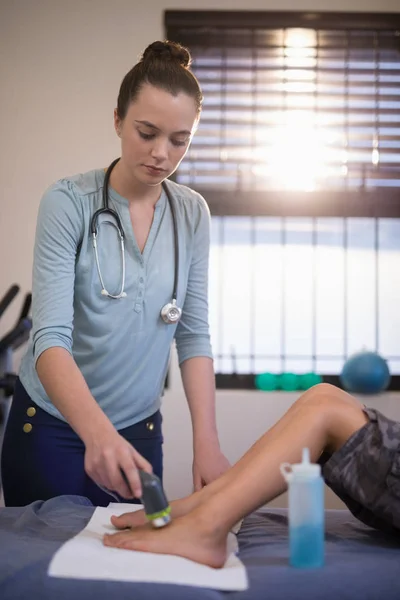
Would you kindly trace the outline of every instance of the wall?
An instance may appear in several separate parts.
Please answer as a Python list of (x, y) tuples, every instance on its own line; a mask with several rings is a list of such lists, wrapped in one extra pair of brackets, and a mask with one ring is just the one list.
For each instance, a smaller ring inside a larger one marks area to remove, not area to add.
[[(31, 286), (31, 261), (37, 210), (42, 193), (51, 182), (62, 176), (108, 164), (118, 154), (119, 148), (113, 128), (113, 111), (121, 79), (147, 44), (163, 36), (163, 10), (171, 8), (198, 8), (198, 3), (194, 0), (168, 2), (164, 0), (148, 1), (144, 12), (142, 2), (131, 0), (12, 0), (2, 0), (0, 7), (0, 182), (0, 295), (14, 282), (18, 282), (25, 293)], [(217, 411), (222, 446), (230, 460), (235, 461), (293, 402), (295, 395), (233, 392), (218, 392)], [(191, 427), (174, 358), (172, 384), (164, 399), (166, 487), (172, 498), (190, 491), (190, 477)], [(333, 10), (330, 1), (250, 0), (244, 3), (231, 0), (202, 0), (201, 9), (224, 9)], [(379, 7), (375, 0), (336, 0), (334, 10), (400, 12), (399, 0), (381, 0)], [(389, 395), (378, 402), (390, 413), (400, 419), (397, 395)], [(19, 310), (19, 303), (15, 302), (0, 325), (0, 335), (11, 325)]]

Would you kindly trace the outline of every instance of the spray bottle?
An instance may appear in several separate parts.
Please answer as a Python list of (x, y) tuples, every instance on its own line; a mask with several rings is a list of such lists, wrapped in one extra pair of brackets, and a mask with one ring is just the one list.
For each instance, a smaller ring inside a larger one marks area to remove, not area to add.
[(321, 467), (317, 464), (310, 463), (309, 449), (304, 447), (301, 463), (291, 465), (287, 463), (282, 464), (280, 468), (282, 475), (288, 484), (289, 502), (289, 542), (290, 562), (291, 566), (301, 568), (314, 568), (321, 567), (324, 563), (324, 482), (321, 476)]

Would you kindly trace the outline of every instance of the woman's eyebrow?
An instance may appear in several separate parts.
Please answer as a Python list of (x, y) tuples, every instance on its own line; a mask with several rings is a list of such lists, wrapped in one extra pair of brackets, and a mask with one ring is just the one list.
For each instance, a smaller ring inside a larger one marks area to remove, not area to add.
[[(159, 128), (150, 122), (149, 122), (145, 120), (135, 120), (135, 122), (146, 126), (153, 129), (157, 131), (159, 131)], [(187, 130), (183, 130), (181, 131), (173, 132), (173, 135), (191, 135), (191, 132)]]

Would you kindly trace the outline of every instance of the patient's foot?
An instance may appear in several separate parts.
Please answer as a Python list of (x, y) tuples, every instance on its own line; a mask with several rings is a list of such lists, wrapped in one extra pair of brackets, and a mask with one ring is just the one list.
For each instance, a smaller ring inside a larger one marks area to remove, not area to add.
[[(171, 517), (174, 519), (185, 515), (196, 508), (202, 501), (206, 488), (203, 490), (192, 494), (182, 499), (176, 500), (171, 502)], [(114, 526), (119, 529), (123, 529), (141, 526), (148, 522), (143, 509), (138, 511), (124, 513), (119, 516), (112, 516), (111, 521)]]
[(228, 532), (216, 530), (209, 518), (205, 520), (199, 515), (199, 511), (195, 510), (189, 514), (174, 520), (168, 525), (160, 529), (156, 529), (146, 526), (119, 532), (109, 535), (105, 535), (103, 541), (105, 545), (119, 548), (139, 551), (182, 556), (196, 562), (220, 569), (224, 565), (227, 555), (226, 543)]

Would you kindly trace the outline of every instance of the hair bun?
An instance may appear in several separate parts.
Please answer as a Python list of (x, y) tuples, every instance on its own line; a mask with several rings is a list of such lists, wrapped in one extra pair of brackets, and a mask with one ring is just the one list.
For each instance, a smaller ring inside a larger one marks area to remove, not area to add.
[(187, 48), (175, 42), (167, 41), (164, 42), (160, 41), (156, 41), (149, 45), (144, 52), (142, 58), (142, 62), (147, 62), (155, 60), (153, 59), (166, 61), (170, 60), (177, 61), (183, 68), (189, 68), (191, 63), (191, 55)]

